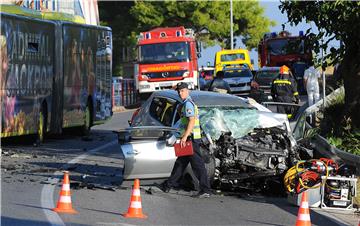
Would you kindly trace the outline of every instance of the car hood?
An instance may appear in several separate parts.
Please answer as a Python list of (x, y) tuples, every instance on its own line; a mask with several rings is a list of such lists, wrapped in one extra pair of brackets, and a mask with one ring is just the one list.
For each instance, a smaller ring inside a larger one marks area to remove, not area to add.
[(252, 77), (236, 77), (232, 78), (224, 78), (225, 81), (230, 84), (246, 83), (250, 82), (251, 78)]

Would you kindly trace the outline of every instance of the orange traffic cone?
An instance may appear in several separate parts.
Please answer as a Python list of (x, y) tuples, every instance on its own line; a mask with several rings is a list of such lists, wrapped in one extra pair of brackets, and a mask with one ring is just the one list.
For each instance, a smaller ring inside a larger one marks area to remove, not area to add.
[(59, 199), (57, 203), (57, 207), (52, 210), (59, 213), (77, 214), (78, 212), (72, 208), (71, 200), (70, 187), (69, 176), (69, 172), (67, 171), (64, 172), (64, 177), (61, 192), (60, 190), (60, 195)]
[(296, 224), (296, 226), (311, 226), (311, 223), (309, 211), (309, 205), (307, 196), (307, 192), (305, 191), (304, 190), (302, 197), (301, 204), (298, 213)]
[(142, 208), (140, 192), (140, 184), (139, 179), (135, 179), (134, 184), (134, 188), (133, 186), (132, 193), (130, 203), (130, 205), (128, 209), (128, 212), (123, 214), (122, 215), (127, 218), (147, 218), (147, 216), (142, 213)]

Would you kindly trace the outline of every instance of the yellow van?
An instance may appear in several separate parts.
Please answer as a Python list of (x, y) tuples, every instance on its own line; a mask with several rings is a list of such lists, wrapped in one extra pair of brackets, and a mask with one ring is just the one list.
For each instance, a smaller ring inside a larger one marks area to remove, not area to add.
[(215, 64), (214, 62), (215, 68), (215, 72), (223, 70), (224, 67), (230, 67), (234, 66), (245, 65), (245, 64), (250, 68), (248, 69), (253, 70), (253, 66), (251, 61), (250, 58), (248, 50), (244, 49), (235, 49), (231, 50), (223, 50), (216, 52), (215, 57)]

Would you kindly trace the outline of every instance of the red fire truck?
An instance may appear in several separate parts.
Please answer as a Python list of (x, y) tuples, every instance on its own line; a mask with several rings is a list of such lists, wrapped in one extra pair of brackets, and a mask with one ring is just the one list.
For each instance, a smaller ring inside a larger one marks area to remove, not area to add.
[(263, 38), (260, 42), (258, 46), (258, 51), (259, 67), (268, 66), (278, 66), (287, 65), (291, 67), (294, 63), (299, 62), (307, 63), (312, 60), (312, 53), (306, 42), (306, 36), (304, 36), (302, 31), (300, 31), (298, 36), (293, 36), (287, 31), (282, 31), (278, 33), (274, 32), (270, 33), (266, 33)]
[(158, 28), (145, 32), (141, 32), (138, 38), (137, 49), (138, 58), (135, 67), (135, 75), (136, 87), (142, 99), (155, 91), (171, 88), (181, 81), (189, 83), (193, 89), (198, 86), (197, 57), (198, 49), (193, 30), (184, 28), (185, 27), (174, 27)]
[(313, 60), (311, 48), (310, 48), (302, 31), (299, 32), (299, 35), (293, 36), (287, 31), (282, 31), (278, 33), (274, 32), (270, 33), (266, 33), (263, 38), (260, 42), (258, 46), (258, 51), (259, 67), (275, 67), (279, 66), (286, 65), (291, 68), (291, 70), (298, 84), (298, 88), (299, 92), (303, 94), (305, 93), (305, 89), (303, 85), (303, 77), (305, 69), (309, 66), (309, 62)]

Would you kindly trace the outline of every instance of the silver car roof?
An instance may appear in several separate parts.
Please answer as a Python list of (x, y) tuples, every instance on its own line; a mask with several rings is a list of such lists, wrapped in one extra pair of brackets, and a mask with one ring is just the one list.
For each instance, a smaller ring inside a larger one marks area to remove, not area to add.
[[(191, 90), (190, 95), (193, 100), (197, 105), (199, 107), (216, 106), (220, 106), (224, 107), (229, 106), (235, 106), (245, 108), (255, 108), (251, 105), (250, 105), (246, 99), (233, 95), (214, 92), (205, 91)], [(178, 94), (175, 90), (165, 90), (163, 91), (158, 91), (154, 93), (155, 96), (159, 96), (168, 97), (175, 99), (181, 102), (181, 100)]]

